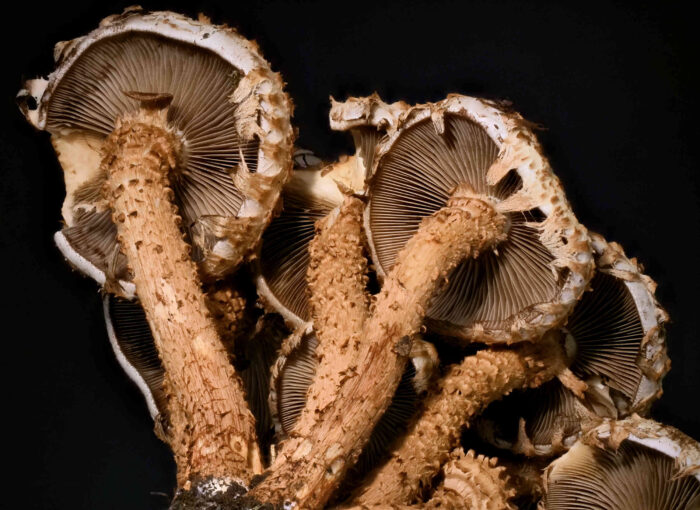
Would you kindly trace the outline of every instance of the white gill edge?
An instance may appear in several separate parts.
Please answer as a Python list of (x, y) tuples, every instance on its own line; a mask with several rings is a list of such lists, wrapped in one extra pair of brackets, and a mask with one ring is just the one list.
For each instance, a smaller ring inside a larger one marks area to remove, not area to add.
[[(96, 281), (100, 286), (104, 286), (106, 279), (105, 273), (98, 268), (88, 260), (74, 250), (64, 235), (62, 231), (57, 231), (54, 235), (54, 241), (59, 250), (69, 263), (82, 273)], [(121, 287), (125, 298), (130, 299), (134, 299), (136, 294), (134, 283), (122, 280), (118, 280)]]
[[(51, 95), (51, 88), (47, 89), (47, 85), (57, 83), (88, 47), (100, 39), (134, 31), (156, 34), (209, 50), (216, 54), (246, 74), (256, 67), (268, 67), (264, 60), (259, 56), (254, 45), (231, 29), (200, 22), (172, 12), (159, 11), (145, 14), (141, 14), (137, 12), (105, 18), (97, 29), (82, 37), (57, 45), (57, 58), (65, 54), (68, 58), (61, 63), (55, 71), (49, 75), (48, 80), (31, 80), (27, 82), (30, 90), (24, 89), (34, 97), (34, 91), (38, 93), (40, 89), (40, 82), (44, 82), (41, 98), (37, 102), (40, 108), (27, 114), (28, 119), (37, 129), (45, 130), (47, 105)], [(22, 90), (19, 94), (27, 95)]]
[(310, 328), (312, 324), (305, 321), (283, 305), (276, 297), (267, 284), (265, 279), (262, 275), (262, 271), (258, 271), (255, 281), (258, 291), (271, 308), (282, 316), (286, 323), (292, 325), (292, 329), (297, 329), (307, 324)]
[(147, 405), (151, 417), (155, 420), (159, 412), (151, 391), (148, 385), (136, 368), (130, 363), (121, 350), (118, 342), (109, 311), (109, 296), (105, 295), (103, 299), (103, 308), (105, 321), (107, 328), (108, 337), (114, 353), (119, 364), (127, 375), (136, 385), (143, 395)]
[[(656, 313), (656, 307), (654, 299), (646, 285), (641, 281), (637, 280), (631, 281), (627, 280), (623, 280), (633, 298), (639, 314), (643, 329), (645, 334), (659, 323)], [(639, 274), (639, 269), (633, 264), (629, 260), (624, 253), (618, 253), (615, 261), (613, 265), (613, 269), (632, 274)], [(591, 237), (593, 249), (597, 256), (602, 255), (605, 251), (609, 249), (607, 241), (599, 234), (592, 234)]]

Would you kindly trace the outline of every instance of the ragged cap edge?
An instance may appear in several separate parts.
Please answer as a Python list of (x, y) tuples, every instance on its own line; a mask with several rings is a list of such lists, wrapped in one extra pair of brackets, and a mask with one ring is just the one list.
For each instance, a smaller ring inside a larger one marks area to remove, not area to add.
[(124, 355), (119, 346), (113, 324), (112, 323), (109, 307), (109, 295), (103, 296), (103, 312), (108, 336), (112, 349), (119, 364), (127, 375), (136, 385), (142, 394), (146, 402), (151, 418), (155, 420), (159, 413), (155, 400), (147, 383), (138, 371), (127, 359)]
[[(59, 250), (67, 261), (80, 272), (95, 280), (101, 286), (105, 286), (106, 281), (106, 277), (105, 273), (73, 249), (65, 237), (62, 231), (57, 231), (54, 235), (54, 241)], [(135, 284), (128, 281), (118, 280), (119, 289), (112, 289), (116, 295), (130, 300), (135, 298), (136, 292)], [(116, 292), (116, 290), (121, 290), (121, 292)]]
[(700, 482), (700, 444), (677, 429), (673, 427), (634, 414), (626, 419), (617, 421), (609, 419), (602, 420), (601, 424), (584, 434), (581, 439), (583, 443), (600, 448), (606, 448), (616, 450), (623, 441), (627, 440), (642, 445), (666, 455), (674, 459), (681, 476), (693, 476)]
[(663, 379), (670, 369), (670, 360), (667, 354), (665, 324), (669, 318), (667, 312), (660, 306), (655, 297), (656, 283), (648, 276), (642, 273), (642, 268), (636, 260), (627, 258), (621, 246), (613, 242), (608, 243), (600, 234), (590, 233), (598, 271), (611, 275), (622, 280), (627, 287), (637, 307), (644, 334), (638, 362), (642, 371), (642, 379), (630, 410), (637, 413), (647, 411), (651, 404), (662, 395), (661, 383)]
[[(514, 317), (509, 328), (501, 330), (489, 330), (481, 323), (476, 323), (469, 328), (438, 328), (440, 333), (494, 343), (508, 343), (539, 338), (547, 331), (562, 324), (584, 291), (594, 272), (594, 262), (587, 230), (576, 219), (567, 200), (560, 182), (553, 172), (527, 122), (517, 113), (503, 110), (498, 103), (452, 93), (445, 100), (410, 107), (402, 102), (387, 105), (376, 94), (363, 98), (350, 98), (342, 104), (332, 99), (331, 128), (343, 130), (363, 126), (371, 126), (386, 130), (387, 137), (378, 144), (370, 175), (374, 175), (383, 156), (387, 154), (404, 129), (430, 118), (437, 132), (444, 132), (444, 114), (449, 113), (465, 116), (483, 128), (499, 149), (498, 159), (503, 164), (494, 166), (487, 178), (495, 184), (513, 167), (524, 182), (521, 190), (497, 206), (505, 212), (515, 207), (540, 208), (547, 217), (540, 226), (542, 231), (541, 240), (554, 256), (553, 268), (569, 268), (569, 274), (555, 302), (537, 305)], [(364, 225), (372, 258), (380, 280), (386, 276), (386, 271), (381, 266), (372, 238), (368, 203), (364, 216)]]
[(251, 70), (241, 80), (230, 100), (238, 105), (236, 112), (236, 127), (242, 140), (257, 138), (259, 142), (257, 172), (252, 172), (243, 164), (239, 165), (233, 178), (236, 186), (247, 196), (236, 218), (231, 220), (231, 229), (219, 231), (219, 242), (229, 243), (224, 254), (211, 250), (204, 253), (202, 265), (209, 276), (216, 278), (228, 274), (245, 260), (253, 258), (264, 230), (272, 219), (284, 185), (291, 176), (294, 133), (290, 122), (293, 106), (283, 89), (283, 82), (280, 74), (271, 72), (266, 65)]
[(396, 128), (395, 123), (411, 108), (408, 104), (402, 101), (390, 104), (384, 103), (376, 92), (369, 96), (361, 98), (349, 98), (344, 102), (339, 102), (330, 96), (331, 106), (329, 117), (331, 130), (344, 131), (359, 127), (373, 126), (380, 130), (385, 130), (392, 133)]
[[(211, 51), (247, 74), (253, 69), (259, 67), (268, 68), (267, 64), (260, 55), (256, 44), (243, 38), (233, 28), (211, 25), (173, 12), (161, 11), (146, 13), (139, 8), (126, 8), (122, 14), (109, 16), (101, 21), (99, 27), (86, 35), (72, 40), (56, 43), (54, 58), (58, 67), (46, 80), (29, 80), (20, 94), (28, 94), (37, 99), (38, 109), (27, 115), (27, 119), (37, 128), (43, 130), (46, 124), (46, 107), (51, 97), (54, 88), (66, 72), (85, 50), (100, 39), (127, 32), (135, 31), (159, 34), (172, 39), (194, 45)], [(41, 92), (40, 96), (34, 95)]]
[[(245, 73), (230, 100), (237, 104), (236, 127), (241, 140), (248, 141), (257, 138), (259, 142), (256, 172), (249, 172), (244, 163), (238, 168), (233, 180), (247, 197), (236, 218), (231, 218), (227, 226), (217, 231), (224, 250), (203, 250), (204, 261), (200, 264), (207, 276), (217, 278), (230, 272), (254, 252), (263, 231), (270, 221), (282, 187), (291, 175), (294, 132), (290, 122), (293, 106), (284, 90), (281, 75), (272, 72), (254, 42), (246, 40), (230, 27), (209, 25), (206, 20), (196, 21), (176, 13), (168, 12), (143, 13), (139, 8), (127, 8), (122, 14), (105, 18), (97, 29), (82, 37), (58, 44), (56, 50), (57, 69), (45, 80), (28, 80), (17, 97), (32, 96), (37, 100), (37, 110), (28, 110), (26, 103), (22, 105), (22, 110), (29, 121), (39, 129), (45, 129), (48, 107), (53, 91), (62, 78), (88, 47), (104, 38), (133, 31), (157, 34), (211, 51)], [(218, 243), (205, 243), (214, 246)]]

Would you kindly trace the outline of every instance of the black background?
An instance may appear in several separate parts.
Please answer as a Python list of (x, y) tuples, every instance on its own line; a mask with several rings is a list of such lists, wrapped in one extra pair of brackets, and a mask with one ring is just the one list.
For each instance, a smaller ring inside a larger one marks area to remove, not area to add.
[[(294, 121), (300, 132), (299, 144), (329, 158), (352, 149), (348, 136), (330, 132), (327, 119), (329, 94), (339, 99), (378, 91), (386, 101), (422, 102), (442, 99), (449, 91), (510, 100), (525, 117), (547, 128), (539, 134), (581, 223), (624, 245), (628, 255), (638, 257), (659, 285), (658, 296), (672, 317), (668, 345), (674, 367), (664, 382), (665, 393), (652, 415), (700, 439), (700, 315), (697, 309), (700, 270), (697, 243), (700, 214), (698, 165), (697, 80), (692, 73), (697, 64), (698, 47), (693, 18), (678, 6), (586, 3), (448, 2), (377, 4), (196, 1), (147, 3), (146, 8), (179, 10), (191, 15), (203, 10), (217, 22), (227, 22), (258, 43), (275, 70), (282, 72), (296, 106)], [(52, 233), (58, 229), (63, 192), (62, 175), (46, 134), (35, 132), (21, 117), (12, 99), (24, 79), (52, 71), (52, 44), (87, 33), (104, 16), (121, 11), (129, 3), (57, 3), (39, 8), (28, 2), (16, 2), (4, 11), (0, 151), (0, 255), (2, 259), (2, 363), (4, 464), (14, 472), (5, 478), (0, 507), (56, 509), (161, 509), (171, 491), (175, 473), (168, 449), (151, 434), (152, 425), (141, 396), (122, 374), (108, 345), (96, 284), (72, 272), (52, 243)]]

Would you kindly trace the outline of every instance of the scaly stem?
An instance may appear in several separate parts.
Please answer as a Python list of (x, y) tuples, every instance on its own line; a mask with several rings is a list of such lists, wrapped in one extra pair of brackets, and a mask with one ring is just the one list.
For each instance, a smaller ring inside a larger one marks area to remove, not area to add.
[[(377, 299), (374, 311), (362, 330), (355, 369), (344, 373), (336, 392), (336, 398), (325, 406), (323, 418), (311, 429), (300, 429), (284, 443), (268, 477), (250, 492), (250, 496), (259, 501), (276, 504), (291, 503), (300, 508), (321, 508), (328, 500), (350, 466), (356, 461), (372, 430), (389, 404), (398, 384), (411, 348), (412, 336), (418, 332), (430, 300), (451, 270), (466, 257), (475, 257), (504, 238), (505, 219), (489, 204), (475, 196), (468, 189), (458, 188), (450, 199), (446, 207), (422, 221), (418, 231), (402, 250)], [(336, 314), (346, 313), (341, 307)]]
[(138, 297), (144, 309), (166, 372), (165, 383), (169, 408), (169, 441), (178, 466), (178, 486), (187, 488), (195, 477), (235, 478), (246, 482), (262, 470), (253, 417), (246, 405), (241, 381), (234, 371), (209, 313), (196, 268), (189, 255), (189, 247), (183, 239), (169, 181), (169, 172), (176, 171), (180, 143), (168, 126), (166, 116), (171, 97), (164, 95), (129, 93), (141, 102), (140, 111), (119, 119), (115, 129), (106, 140), (102, 165), (108, 176), (105, 191), (111, 205), (121, 247), (127, 257)]
[(510, 501), (515, 495), (515, 491), (511, 488), (508, 478), (504, 472), (505, 468), (497, 465), (495, 458), (488, 458), (481, 455), (475, 455), (473, 451), (466, 453), (461, 448), (452, 452), (450, 460), (442, 467), (443, 479), (430, 498), (426, 503), (417, 503), (413, 505), (390, 503), (365, 504), (356, 506), (342, 507), (346, 510), (389, 510), (420, 509), (425, 510), (442, 509), (465, 510), (479, 509), (484, 510), (512, 510), (516, 507)]
[(557, 333), (553, 332), (545, 336), (536, 344), (529, 344), (513, 349), (486, 349), (466, 358), (459, 364), (453, 365), (439, 381), (424, 403), (424, 409), (410, 427), (388, 461), (368, 476), (369, 483), (358, 491), (352, 503), (360, 505), (371, 505), (380, 503), (411, 504), (431, 482), (442, 464), (447, 460), (451, 450), (458, 445), (463, 426), (492, 402), (501, 398), (515, 389), (538, 386), (555, 376), (566, 367), (566, 356)]

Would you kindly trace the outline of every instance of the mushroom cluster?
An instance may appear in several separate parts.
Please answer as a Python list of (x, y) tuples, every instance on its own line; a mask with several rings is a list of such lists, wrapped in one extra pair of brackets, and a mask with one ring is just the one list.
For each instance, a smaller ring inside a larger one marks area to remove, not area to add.
[(263, 58), (258, 47), (230, 28), (169, 13), (131, 9), (106, 19), (89, 35), (55, 46), (56, 70), (45, 79), (28, 80), (18, 95), (21, 110), (36, 128), (48, 131), (66, 179), (63, 225), (54, 240), (70, 265), (100, 284), (109, 339), (120, 365), (143, 393), (158, 436), (172, 448), (177, 466), (177, 488), (171, 508), (502, 508), (700, 509), (700, 445), (681, 433), (644, 417), (661, 394), (661, 381), (669, 369), (664, 330), (667, 315), (654, 298), (655, 284), (620, 247), (580, 225), (529, 123), (506, 104), (455, 94), (428, 104), (385, 103), (376, 95), (331, 103), (330, 127), (351, 133), (356, 152), (328, 163), (293, 145), (292, 108), (281, 79)]

